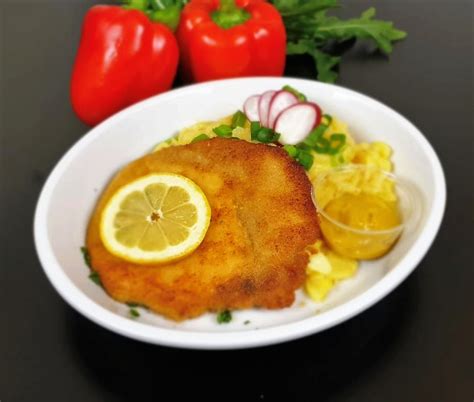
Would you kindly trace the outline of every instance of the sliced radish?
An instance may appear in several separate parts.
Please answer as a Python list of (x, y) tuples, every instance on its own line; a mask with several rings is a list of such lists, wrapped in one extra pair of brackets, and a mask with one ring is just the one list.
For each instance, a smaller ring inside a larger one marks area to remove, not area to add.
[(272, 91), (267, 91), (262, 94), (259, 101), (259, 110), (260, 122), (261, 126), (268, 127), (270, 126), (268, 124), (269, 110), (272, 99), (276, 92), (277, 91), (270, 90)]
[(258, 121), (260, 120), (259, 111), (259, 105), (260, 95), (255, 95), (251, 96), (245, 101), (244, 106), (244, 112), (249, 120), (252, 121)]
[(270, 105), (268, 119), (268, 127), (273, 128), (279, 114), (284, 110), (289, 107), (298, 103), (298, 98), (293, 94), (285, 90), (281, 90), (276, 93), (273, 97)]
[(279, 141), (283, 144), (289, 144), (294, 145), (303, 141), (315, 126), (319, 124), (321, 120), (321, 110), (318, 105), (310, 102), (302, 102), (289, 107), (279, 114), (275, 123), (274, 130), (281, 135)]

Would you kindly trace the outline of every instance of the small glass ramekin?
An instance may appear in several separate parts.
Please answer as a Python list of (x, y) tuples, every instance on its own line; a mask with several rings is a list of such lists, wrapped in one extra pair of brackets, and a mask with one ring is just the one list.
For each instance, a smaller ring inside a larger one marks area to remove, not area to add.
[[(405, 228), (408, 221), (415, 216), (416, 204), (411, 184), (390, 173), (373, 166), (365, 165), (348, 165), (343, 167), (337, 168), (322, 172), (316, 179), (314, 183), (314, 196), (319, 218), (322, 233), (326, 241), (333, 250), (343, 256), (356, 259), (376, 259), (386, 254), (394, 245)], [(383, 230), (358, 229), (341, 222), (328, 214), (325, 210), (330, 201), (345, 194), (368, 194), (380, 197), (387, 197), (388, 192), (392, 192), (396, 197), (393, 201), (397, 206), (401, 221), (399, 225)], [(333, 194), (332, 198), (328, 195)]]

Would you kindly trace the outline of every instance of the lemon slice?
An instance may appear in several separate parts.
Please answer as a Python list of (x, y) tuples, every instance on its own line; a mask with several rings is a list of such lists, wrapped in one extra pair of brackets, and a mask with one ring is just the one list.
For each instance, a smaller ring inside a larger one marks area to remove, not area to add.
[(140, 178), (120, 188), (108, 202), (102, 213), (100, 227), (100, 233), (102, 241), (109, 252), (128, 261), (145, 264), (171, 261), (189, 254), (197, 248), (204, 238), (210, 223), (211, 210), (205, 195), (195, 183), (186, 177), (174, 174), (151, 174)]

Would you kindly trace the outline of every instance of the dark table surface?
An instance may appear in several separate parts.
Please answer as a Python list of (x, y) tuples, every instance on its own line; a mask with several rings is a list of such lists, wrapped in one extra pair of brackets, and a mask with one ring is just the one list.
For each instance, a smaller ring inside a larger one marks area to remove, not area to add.
[[(112, 333), (88, 321), (69, 307), (52, 288), (39, 265), (32, 239), (32, 222), (35, 203), (45, 178), (63, 153), (88, 130), (72, 114), (68, 99), (68, 83), (83, 14), (94, 1), (42, 0), (0, 0), (0, 155), (1, 243), (0, 274), (0, 401), (63, 401), (168, 400), (162, 395), (225, 400), (368, 401), (472, 401), (474, 397), (473, 264), (473, 116), (473, 0), (346, 1), (342, 15), (354, 15), (371, 4), (376, 5), (380, 17), (396, 21), (397, 25), (409, 32), (408, 40), (398, 44), (390, 60), (378, 55), (367, 56), (367, 46), (357, 46), (344, 57), (339, 83), (379, 99), (405, 115), (419, 127), (438, 152), (446, 173), (448, 186), (448, 204), (444, 221), (434, 244), (415, 272), (395, 291), (369, 310), (345, 323), (322, 333), (289, 343), (254, 350), (212, 352), (179, 350), (143, 344)], [(288, 75), (311, 76), (310, 62), (297, 60), (289, 64)]]

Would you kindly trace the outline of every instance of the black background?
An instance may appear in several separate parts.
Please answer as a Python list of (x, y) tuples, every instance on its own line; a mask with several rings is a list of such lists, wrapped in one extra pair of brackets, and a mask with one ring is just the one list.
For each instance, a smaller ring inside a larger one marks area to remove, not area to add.
[[(88, 130), (72, 114), (68, 98), (68, 82), (80, 31), (82, 17), (93, 1), (43, 0), (0, 0), (0, 164), (1, 205), (0, 238), (0, 401), (140, 401), (185, 398), (251, 401), (256, 400), (331, 401), (472, 401), (474, 397), (473, 265), (472, 261), (474, 212), (473, 183), (473, 1), (390, 0), (346, 1), (340, 15), (351, 16), (374, 4), (377, 8), (379, 17), (392, 20), (410, 36), (397, 45), (390, 60), (371, 51), (367, 45), (356, 46), (344, 58), (338, 83), (375, 97), (402, 113), (417, 125), (436, 149), (444, 167), (448, 185), (448, 204), (443, 224), (433, 246), (417, 269), (397, 290), (366, 312), (347, 322), (323, 333), (285, 344), (252, 350), (211, 352), (178, 350), (144, 344), (115, 335), (83, 318), (62, 301), (48, 282), (38, 262), (32, 239), (32, 222), (35, 203), (45, 178), (63, 153)], [(312, 77), (311, 62), (297, 58), (288, 65), (288, 75)]]

